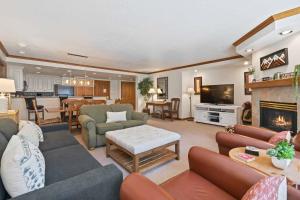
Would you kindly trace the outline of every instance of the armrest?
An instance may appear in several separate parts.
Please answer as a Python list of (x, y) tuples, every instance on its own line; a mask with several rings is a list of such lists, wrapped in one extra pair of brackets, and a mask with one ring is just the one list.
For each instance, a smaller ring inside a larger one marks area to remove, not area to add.
[(119, 199), (120, 190), (120, 186), (122, 182), (122, 172), (113, 165), (109, 165), (107, 166), (91, 170), (84, 173), (62, 181), (54, 183), (43, 188), (35, 191), (24, 194), (12, 199), (19, 200), (40, 200), (38, 199), (47, 200), (70, 200), (68, 199), (77, 200), (87, 199), (108, 200), (115, 200)]
[(224, 190), (236, 198), (241, 199), (248, 189), (254, 184), (260, 180), (264, 176), (254, 170), (250, 168), (227, 157), (205, 149), (200, 147), (192, 147), (189, 152), (188, 159), (189, 157), (189, 165), (191, 170)]
[(148, 118), (149, 120), (149, 115), (146, 113), (136, 112), (132, 112), (132, 119), (137, 120), (141, 120), (145, 122), (147, 122)]
[(120, 200), (176, 200), (172, 197), (165, 191), (160, 187), (148, 179), (142, 176), (137, 173), (132, 173), (131, 175), (127, 176), (122, 184), (121, 189)]
[(268, 129), (251, 126), (239, 125), (235, 125), (234, 127), (235, 133), (246, 136), (253, 138), (259, 139), (260, 140), (267, 141), (273, 136), (277, 133), (277, 132), (269, 130)]
[(218, 144), (219, 148), (219, 152), (224, 155), (226, 155), (228, 156), (229, 151), (234, 148), (238, 147), (253, 146), (262, 149), (268, 149), (273, 147), (275, 146), (267, 142), (257, 139), (241, 135), (237, 134), (233, 134), (222, 132), (217, 132), (216, 137), (216, 141)]
[(68, 124), (66, 123), (57, 123), (59, 124), (54, 124), (42, 125), (40, 126), (43, 132), (43, 133), (55, 131), (66, 130), (68, 130)]
[(95, 125), (96, 123), (94, 119), (87, 115), (80, 115), (78, 118), (78, 120), (82, 127), (88, 128), (90, 122), (91, 123)]
[(87, 147), (91, 150), (95, 148), (96, 146), (96, 123), (94, 119), (87, 115), (80, 115), (78, 118), (79, 122), (81, 125), (82, 126), (81, 131), (83, 139)]

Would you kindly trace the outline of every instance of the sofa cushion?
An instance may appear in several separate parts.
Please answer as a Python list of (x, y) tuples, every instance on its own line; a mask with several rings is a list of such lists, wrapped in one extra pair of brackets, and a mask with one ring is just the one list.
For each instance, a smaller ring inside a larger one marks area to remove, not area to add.
[(4, 135), (8, 142), (12, 136), (16, 134), (17, 134), (18, 130), (18, 126), (16, 122), (14, 120), (7, 118), (2, 118), (4, 119), (0, 119), (0, 132)]
[(102, 135), (106, 133), (108, 131), (110, 131), (122, 129), (125, 127), (119, 122), (112, 122), (110, 123), (97, 123), (96, 126), (97, 134), (101, 134)]
[(144, 121), (138, 120), (129, 120), (125, 121), (119, 122), (120, 123), (125, 127), (123, 128), (127, 128), (137, 126), (144, 125)]
[(110, 107), (113, 112), (116, 112), (127, 111), (126, 114), (126, 116), (127, 120), (131, 120), (132, 119), (132, 115), (133, 107), (131, 104), (111, 104)]
[(195, 172), (191, 171), (187, 171), (183, 173), (170, 179), (166, 182), (161, 185), (172, 197), (176, 198), (176, 200), (196, 199), (207, 200), (217, 199), (228, 200), (232, 200), (236, 199), (229, 194), (219, 188), (215, 185), (204, 178), (196, 174)]
[(42, 152), (51, 150), (55, 149), (72, 145), (78, 144), (77, 140), (66, 130), (57, 130), (59, 131), (48, 132), (44, 133), (44, 142), (41, 142), (39, 146), (39, 147)]
[(74, 145), (56, 149), (49, 151), (43, 152), (45, 159), (46, 167), (45, 176), (45, 185), (47, 185), (78, 175), (92, 169), (94, 169), (102, 166), (79, 144), (78, 145)]
[(94, 119), (96, 122), (97, 123), (102, 123), (106, 122), (107, 119), (106, 114), (108, 111), (112, 111), (110, 106), (106, 105), (83, 105), (80, 109), (80, 114), (83, 115), (87, 115)]

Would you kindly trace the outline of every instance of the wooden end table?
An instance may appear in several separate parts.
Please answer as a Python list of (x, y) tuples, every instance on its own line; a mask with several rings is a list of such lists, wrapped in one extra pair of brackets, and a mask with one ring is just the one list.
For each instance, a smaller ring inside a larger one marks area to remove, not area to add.
[(283, 175), (287, 177), (288, 183), (290, 185), (296, 185), (296, 188), (300, 183), (300, 160), (296, 158), (294, 158), (290, 165), (284, 170), (274, 167), (272, 163), (271, 158), (266, 154), (266, 150), (260, 149), (259, 152), (259, 156), (256, 157), (254, 161), (247, 162), (242, 160), (237, 157), (239, 153), (245, 153), (245, 147), (239, 147), (230, 150), (229, 155), (230, 158), (236, 161), (244, 164), (256, 170), (260, 173), (266, 176), (281, 175)]

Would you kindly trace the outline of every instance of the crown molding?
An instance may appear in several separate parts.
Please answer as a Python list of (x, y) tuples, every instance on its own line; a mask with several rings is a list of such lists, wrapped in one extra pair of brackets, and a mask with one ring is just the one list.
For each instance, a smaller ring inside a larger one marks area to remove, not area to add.
[(242, 58), (244, 56), (239, 55), (222, 58), (218, 59), (201, 62), (192, 64), (174, 67), (169, 68), (167, 69), (150, 72), (144, 72), (128, 70), (115, 68), (107, 67), (103, 67), (91, 65), (82, 64), (66, 62), (53, 60), (38, 58), (22, 56), (14, 55), (9, 54), (8, 52), (1, 41), (0, 42), (0, 48), (6, 56), (6, 57), (11, 58), (27, 60), (34, 61), (38, 61), (52, 63), (59, 64), (72, 65), (76, 66), (93, 68), (97, 69), (110, 70), (115, 71), (132, 73), (149, 75), (152, 74), (169, 71), (181, 69), (188, 68), (196, 66), (203, 65), (220, 62), (236, 59)]
[(182, 69), (189, 68), (197, 66), (205, 65), (215, 63), (222, 62), (230, 60), (239, 59), (244, 57), (240, 55), (234, 55), (236, 56), (232, 56), (218, 59), (206, 61), (201, 62), (187, 65), (175, 67), (170, 68), (162, 70), (155, 71), (148, 74), (162, 73), (160, 72), (163, 72), (170, 71)]
[(275, 22), (275, 21), (290, 17), (296, 15), (300, 14), (300, 7), (296, 7), (298, 8), (295, 8), (281, 12), (271, 16), (258, 25), (240, 38), (233, 43), (233, 47), (234, 45), (235, 47), (239, 45), (253, 36), (265, 28), (269, 25)]

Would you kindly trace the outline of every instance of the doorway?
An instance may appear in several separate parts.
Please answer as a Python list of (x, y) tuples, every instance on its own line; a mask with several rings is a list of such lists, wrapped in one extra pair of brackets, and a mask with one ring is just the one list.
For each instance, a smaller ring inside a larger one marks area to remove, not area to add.
[(121, 84), (121, 97), (122, 103), (128, 103), (133, 105), (135, 111), (136, 101), (136, 91), (135, 82), (126, 82), (122, 81)]

